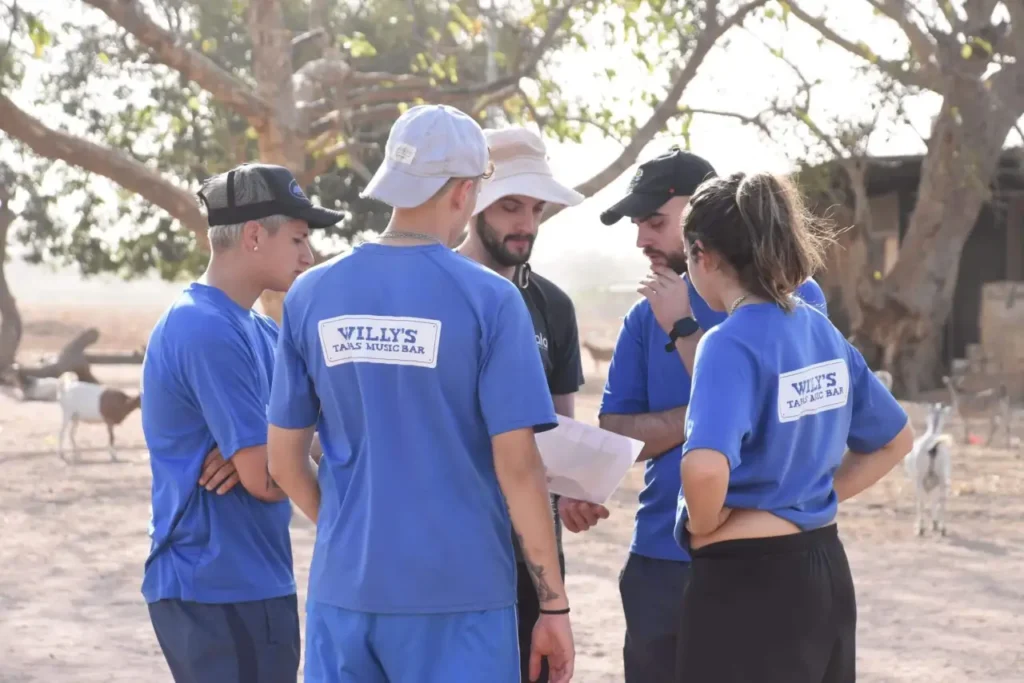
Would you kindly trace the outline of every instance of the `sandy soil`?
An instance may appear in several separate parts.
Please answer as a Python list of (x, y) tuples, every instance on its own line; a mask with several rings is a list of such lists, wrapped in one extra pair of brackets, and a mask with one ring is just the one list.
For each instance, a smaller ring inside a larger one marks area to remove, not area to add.
[[(150, 474), (137, 413), (118, 432), (123, 462), (109, 463), (103, 427), (81, 426), (79, 444), (86, 447), (81, 464), (66, 465), (54, 455), (60, 412), (55, 404), (23, 403), (0, 394), (0, 603), (0, 682), (169, 682), (139, 591), (142, 564), (146, 553)], [(960, 447), (955, 455), (955, 491), (949, 505), (949, 536), (917, 538), (913, 533), (913, 498), (901, 469), (841, 511), (840, 528), (854, 568), (859, 600), (859, 680), (864, 682), (913, 681), (939, 683), (1024, 681), (1024, 458), (1003, 448)], [(616, 580), (628, 546), (641, 471), (638, 466), (614, 498), (611, 518), (586, 535), (568, 535), (566, 546), (578, 652), (576, 680), (586, 683), (622, 682), (621, 648), (623, 623)], [(139, 307), (114, 314), (101, 308), (69, 310), (35, 303), (24, 312), (28, 325), (24, 357), (55, 349), (84, 324), (98, 324), (105, 331), (100, 346), (127, 349), (139, 347), (157, 312)], [(301, 602), (313, 539), (313, 528), (297, 515), (292, 526)], [(594, 420), (603, 381), (587, 358), (588, 387), (580, 397), (580, 417)], [(98, 377), (129, 389), (138, 385), (136, 368), (97, 368)], [(614, 318), (587, 326), (601, 338), (613, 338), (616, 322)], [(917, 425), (922, 426), (923, 408), (909, 404)]]

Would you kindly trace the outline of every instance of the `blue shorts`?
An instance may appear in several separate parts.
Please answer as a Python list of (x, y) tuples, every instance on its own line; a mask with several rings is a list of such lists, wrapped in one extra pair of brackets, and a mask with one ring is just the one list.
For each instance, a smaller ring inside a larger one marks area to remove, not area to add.
[(327, 604), (310, 601), (307, 606), (304, 679), (306, 683), (481, 683), (520, 683), (516, 608), (512, 606), (504, 609), (478, 612), (418, 615), (371, 614), (351, 611)]
[(300, 637), (296, 595), (272, 599), (228, 604), (209, 604), (175, 600), (161, 600), (148, 605), (153, 626), (175, 683), (294, 683), (297, 679), (300, 656)]

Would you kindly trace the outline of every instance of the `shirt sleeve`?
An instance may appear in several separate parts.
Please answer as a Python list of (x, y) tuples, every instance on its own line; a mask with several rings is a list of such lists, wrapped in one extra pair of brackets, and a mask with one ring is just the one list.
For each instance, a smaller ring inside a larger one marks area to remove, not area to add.
[(551, 393), (555, 395), (574, 394), (584, 382), (580, 349), (580, 345), (577, 321), (574, 307), (571, 301), (567, 299), (556, 313), (555, 319), (558, 325), (558, 335), (555, 347), (555, 356), (552, 360), (553, 372), (549, 382)]
[(276, 346), (274, 372), (268, 414), (269, 423), (285, 429), (305, 429), (315, 424), (320, 414), (320, 401), (302, 349), (301, 338), (301, 330), (295, 330), (296, 321), (292, 306), (286, 297), (283, 308), (282, 319), (282, 329)]
[(549, 430), (558, 424), (540, 355), (537, 350), (535, 332), (526, 304), (516, 290), (510, 290), (497, 308), (485, 332), (486, 336), (482, 364), (479, 375), (478, 388), (480, 407), (490, 436), (531, 426), (537, 432)]
[(810, 278), (797, 288), (796, 293), (801, 300), (817, 309), (827, 317), (828, 312), (827, 302), (823, 290), (813, 278)]
[(639, 309), (634, 307), (625, 317), (617, 339), (608, 371), (599, 414), (640, 414), (649, 412), (647, 396), (647, 360), (644, 351), (644, 339), (640, 333), (636, 313)]
[(855, 453), (871, 453), (880, 449), (892, 441), (908, 422), (908, 415), (892, 394), (868, 367), (861, 354), (855, 347), (847, 343), (852, 383), (852, 411), (847, 446)]
[(233, 329), (222, 329), (209, 325), (201, 341), (185, 344), (183, 351), (184, 356), (182, 366), (186, 379), (208, 427), (224, 459), (229, 459), (240, 450), (265, 444), (267, 439), (266, 406), (260, 392), (260, 382), (255, 369), (258, 361), (253, 350), (246, 343), (242, 334)]
[(755, 365), (749, 351), (733, 339), (712, 330), (699, 341), (696, 354), (685, 430), (686, 438), (682, 451), (684, 458), (687, 452), (697, 449), (710, 449), (723, 454), (728, 460), (731, 471), (740, 464), (741, 446), (751, 433), (755, 421), (757, 401), (757, 379)]

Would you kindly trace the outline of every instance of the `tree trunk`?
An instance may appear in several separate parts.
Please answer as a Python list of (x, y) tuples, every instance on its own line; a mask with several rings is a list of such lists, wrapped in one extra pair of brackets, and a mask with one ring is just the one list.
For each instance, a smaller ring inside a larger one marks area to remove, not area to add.
[(61, 351), (55, 361), (35, 368), (22, 367), (20, 371), (24, 376), (33, 377), (57, 377), (66, 372), (74, 372), (81, 381), (99, 383), (92, 373), (87, 359), (85, 349), (96, 342), (100, 335), (98, 330), (94, 328), (88, 328), (71, 340)]
[(15, 217), (8, 207), (9, 191), (6, 186), (0, 188), (0, 377), (14, 363), (22, 334), (22, 324), (16, 301), (11, 292), (5, 276), (5, 267), (8, 230)]
[(958, 274), (961, 251), (976, 222), (982, 205), (986, 202), (1004, 142), (1016, 117), (1017, 107), (1007, 102), (1006, 93), (990, 92), (980, 82), (954, 82), (936, 120), (922, 166), (917, 200), (896, 266), (880, 286), (871, 286), (860, 300), (863, 316), (853, 338), (872, 368), (892, 365), (895, 387), (913, 399), (921, 388), (935, 386), (941, 373), (939, 358), (942, 327), (949, 315)]
[[(291, 33), (286, 29), (279, 0), (251, 0), (249, 24), (252, 41), (252, 64), (257, 86), (257, 94), (262, 100), (271, 104), (273, 114), (259, 133), (258, 143), (261, 161), (286, 167), (297, 175), (303, 171), (305, 164), (305, 149), (303, 140), (297, 132), (299, 125), (292, 80), (293, 70), (291, 55)], [(277, 322), (281, 323), (284, 293), (267, 290), (260, 295), (260, 308)]]

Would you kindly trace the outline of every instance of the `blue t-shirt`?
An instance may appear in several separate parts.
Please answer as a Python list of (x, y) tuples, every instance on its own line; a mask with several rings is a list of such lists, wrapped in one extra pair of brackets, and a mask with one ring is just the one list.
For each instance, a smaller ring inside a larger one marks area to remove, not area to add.
[[(677, 352), (665, 352), (669, 339), (656, 320), (648, 301), (641, 298), (630, 310), (625, 317), (609, 367), (600, 414), (637, 414), (661, 412), (689, 404), (690, 378)], [(680, 473), (681, 447), (677, 446), (664, 454), (646, 461), (644, 475), (644, 487), (640, 493), (630, 551), (650, 558), (689, 562), (689, 554), (681, 548), (672, 535), (681, 486)], [(712, 311), (687, 279), (693, 317), (704, 330), (710, 330), (726, 318), (726, 313)], [(816, 282), (811, 278), (797, 290), (798, 296), (824, 307), (824, 296)]]
[(150, 525), (151, 549), (145, 567), (142, 591), (147, 602), (176, 599), (206, 603), (226, 603), (275, 598), (295, 593), (290, 534), (291, 504), (286, 500), (270, 504), (256, 499), (239, 484), (222, 496), (197, 485), (204, 459), (216, 445), (227, 460), (243, 449), (267, 443), (266, 407), (270, 394), (277, 326), (270, 318), (239, 306), (219, 289), (195, 283), (188, 287), (157, 323), (149, 339), (142, 372), (142, 424), (152, 469), (152, 519)]
[(319, 470), (321, 501), (309, 586), (309, 599), (356, 611), (375, 613), (442, 613), (504, 608), (515, 604), (515, 575), (509, 514), (495, 473), (491, 437), (519, 428), (550, 429), (557, 424), (529, 313), (515, 284), (440, 244), (404, 247), (367, 243), (302, 275), (286, 295), (269, 414), (271, 424), (295, 430), (318, 424), (323, 452)]
[[(712, 449), (726, 455), (731, 470), (725, 505), (730, 508), (768, 510), (807, 531), (833, 522), (838, 506), (832, 478), (847, 449), (868, 454), (888, 444), (908, 422), (906, 412), (867, 366), (863, 358), (820, 311), (801, 303), (789, 314), (770, 302), (743, 306), (699, 341), (695, 363), (683, 456), (693, 449)], [(685, 502), (681, 500), (675, 532), (678, 542), (687, 545)]]

